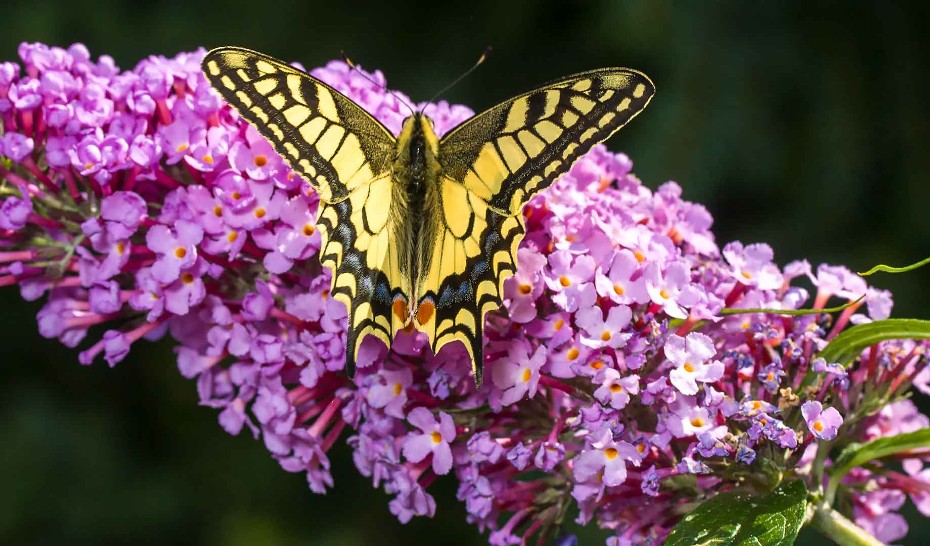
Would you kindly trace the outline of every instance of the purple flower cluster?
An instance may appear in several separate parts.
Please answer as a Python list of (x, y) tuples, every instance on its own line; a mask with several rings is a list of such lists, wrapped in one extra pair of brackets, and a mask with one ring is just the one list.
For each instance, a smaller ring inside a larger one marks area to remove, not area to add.
[[(402, 333), (389, 349), (371, 337), (362, 342), (355, 380), (344, 375), (346, 309), (329, 297), (330, 275), (316, 260), (321, 241), (314, 222), (319, 198), (213, 91), (199, 72), (203, 51), (144, 60), (133, 71), (121, 72), (107, 56), (93, 62), (84, 46), (21, 45), (22, 64), (0, 63), (0, 200), (0, 285), (18, 285), (25, 299), (49, 298), (37, 317), (42, 335), (84, 347), (79, 362), (120, 362), (139, 338), (174, 337), (180, 374), (195, 380), (202, 405), (218, 409), (220, 426), (234, 435), (247, 428), (287, 471), (303, 473), (315, 493), (333, 486), (327, 451), (347, 432), (357, 470), (393, 496), (388, 508), (403, 522), (436, 511), (428, 487), (438, 476), (453, 474), (470, 522), (488, 533), (492, 545), (525, 544), (532, 536), (551, 537), (574, 506), (579, 520), (610, 530), (609, 546), (661, 541), (688, 506), (744, 481), (763, 482), (775, 472), (806, 478), (818, 444), (834, 440), (861, 441), (927, 426), (928, 420), (907, 400), (870, 408), (877, 394), (896, 401), (912, 385), (930, 391), (924, 343), (884, 342), (867, 350), (852, 370), (814, 357), (848, 324), (888, 318), (892, 298), (842, 267), (793, 262), (779, 269), (768, 245), (731, 243), (718, 250), (706, 209), (681, 199), (681, 188), (671, 181), (652, 191), (638, 182), (628, 157), (597, 147), (524, 209), (527, 235), (518, 253), (518, 272), (506, 285), (504, 310), (489, 315), (485, 329), (486, 383), (476, 391), (465, 348), (453, 343), (434, 356), (423, 334)], [(887, 542), (903, 536), (907, 525), (898, 513), (907, 495), (930, 516), (930, 469), (918, 453), (899, 472), (860, 468), (848, 476), (842, 489), (856, 522)], [(380, 72), (365, 76), (335, 61), (313, 73), (359, 103), (393, 131), (400, 130), (406, 97), (386, 92)], [(866, 299), (834, 315), (723, 314), (723, 308), (789, 310), (855, 300)], [(440, 134), (473, 114), (465, 106), (425, 105)], [(111, 325), (101, 338), (84, 343), (89, 327)], [(816, 290), (812, 302), (808, 290), (791, 282), (808, 280)]]

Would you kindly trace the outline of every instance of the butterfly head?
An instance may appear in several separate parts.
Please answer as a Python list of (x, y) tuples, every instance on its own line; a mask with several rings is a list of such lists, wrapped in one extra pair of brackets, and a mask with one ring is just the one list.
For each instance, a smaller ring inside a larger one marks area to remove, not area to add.
[(439, 141), (435, 133), (432, 119), (419, 111), (405, 119), (400, 133), (397, 139), (396, 160), (408, 164), (410, 169), (426, 168), (428, 164), (434, 162), (438, 154)]

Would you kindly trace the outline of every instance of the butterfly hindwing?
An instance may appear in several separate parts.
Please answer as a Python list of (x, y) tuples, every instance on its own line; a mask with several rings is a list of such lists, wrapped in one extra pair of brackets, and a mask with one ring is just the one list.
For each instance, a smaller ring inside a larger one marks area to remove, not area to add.
[(456, 127), (439, 142), (440, 200), (433, 259), (415, 282), (421, 302), (434, 305), (435, 315), (424, 326), (436, 352), (447, 343), (460, 339), (471, 353), (477, 384), (481, 382), (484, 315), (500, 307), (504, 281), (515, 272), (517, 249), (524, 236), (522, 207), (535, 193), (547, 187), (596, 144), (608, 138), (643, 109), (654, 94), (654, 86), (645, 75), (629, 69), (601, 69), (566, 77), (497, 105)]
[(440, 156), (443, 169), (451, 178), (461, 181), (467, 189), (486, 199), (491, 209), (516, 216), (532, 195), (548, 186), (597, 143), (605, 140), (644, 109), (654, 94), (654, 85), (645, 75), (631, 69), (605, 68), (566, 77), (504, 102), (476, 116), (454, 129), (440, 141)]
[(514, 273), (517, 249), (524, 236), (522, 218), (497, 214), (491, 211), (483, 199), (465, 188), (462, 183), (447, 177), (441, 177), (439, 182), (441, 190), (440, 209), (434, 220), (436, 225), (432, 259), (419, 279), (420, 308), (426, 303), (432, 310), (429, 320), (420, 323), (420, 328), (429, 335), (435, 353), (451, 341), (462, 341), (471, 357), (476, 384), (481, 385), (483, 373), (483, 334), (484, 318), (487, 313), (500, 307), (504, 281)]
[(391, 312), (392, 299), (409, 295), (409, 274), (392, 240), (398, 224), (405, 215), (403, 200), (396, 200), (391, 169), (396, 141), (391, 133), (354, 102), (320, 80), (268, 56), (242, 48), (229, 47), (210, 51), (203, 61), (204, 73), (221, 95), (274, 146), (291, 167), (315, 188), (321, 200), (317, 221), (321, 236), (320, 262), (332, 272), (331, 296), (346, 305), (348, 311), (347, 368), (352, 373), (360, 341), (369, 333), (390, 345), (393, 336), (401, 326)]

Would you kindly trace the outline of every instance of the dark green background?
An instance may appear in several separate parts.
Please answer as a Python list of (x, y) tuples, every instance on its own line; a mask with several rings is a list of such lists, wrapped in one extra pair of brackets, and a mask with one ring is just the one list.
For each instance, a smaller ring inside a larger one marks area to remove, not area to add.
[[(382, 68), (392, 86), (422, 101), (471, 64), (488, 43), (496, 48), (488, 62), (446, 96), (479, 109), (559, 75), (601, 66), (626, 65), (649, 73), (659, 90), (649, 109), (608, 145), (631, 154), (641, 179), (652, 188), (671, 178), (683, 184), (686, 199), (704, 203), (715, 217), (718, 241), (770, 242), (780, 265), (797, 258), (846, 264), (859, 271), (878, 262), (904, 265), (929, 254), (930, 132), (928, 16), (926, 7), (863, 2), (820, 4), (796, 3), (551, 2), (479, 0), (453, 7), (437, 2), (325, 2), (167, 1), (140, 4), (112, 0), (83, 5), (75, 1), (6, 1), (1, 8), (0, 60), (14, 59), (19, 41), (41, 41), (58, 45), (84, 41), (95, 55), (111, 54), (124, 69), (150, 54), (171, 54), (199, 46), (242, 45), (313, 67), (346, 52), (366, 68)], [(437, 518), (401, 525), (387, 512), (387, 499), (356, 474), (344, 445), (332, 451), (337, 488), (324, 498), (310, 493), (301, 476), (283, 473), (259, 441), (227, 435), (218, 427), (214, 410), (198, 407), (194, 384), (178, 375), (169, 346), (140, 343), (117, 369), (78, 366), (74, 352), (37, 336), (34, 317), (39, 305), (21, 303), (15, 289), (4, 289), (2, 297), (3, 359), (0, 391), (0, 541), (9, 544), (311, 544), (315, 545), (484, 544), (468, 525), (448, 478), (432, 489), (439, 503)], [(874, 283), (896, 291), (896, 316), (927, 317), (929, 269), (902, 276), (876, 276)], [(930, 536), (925, 522), (908, 511), (913, 527), (907, 543), (924, 544)]]

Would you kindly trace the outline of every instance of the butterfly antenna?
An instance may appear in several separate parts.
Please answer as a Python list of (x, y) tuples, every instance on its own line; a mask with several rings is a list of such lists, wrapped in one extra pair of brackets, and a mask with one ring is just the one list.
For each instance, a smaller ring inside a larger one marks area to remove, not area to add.
[(352, 69), (355, 70), (365, 79), (376, 86), (381, 88), (386, 92), (393, 96), (410, 111), (411, 116), (413, 116), (415, 112), (411, 105), (395, 92), (387, 88), (385, 84), (376, 81), (358, 67), (347, 55), (344, 51), (340, 51), (344, 62)]
[(464, 79), (483, 63), (492, 51), (492, 47), (488, 46), (481, 55), (474, 65), (436, 93), (427, 103), (432, 103), (439, 97)]

